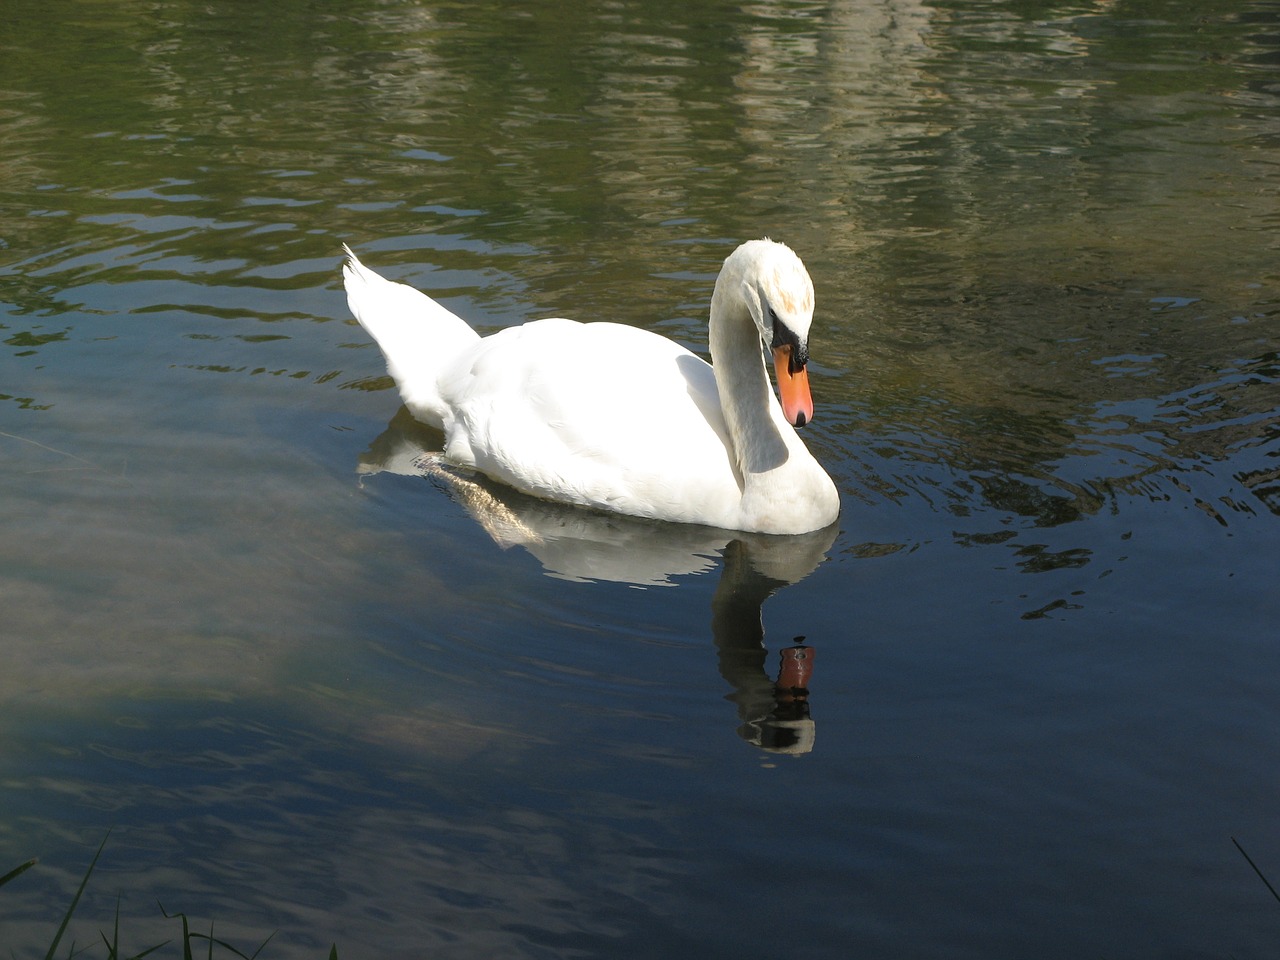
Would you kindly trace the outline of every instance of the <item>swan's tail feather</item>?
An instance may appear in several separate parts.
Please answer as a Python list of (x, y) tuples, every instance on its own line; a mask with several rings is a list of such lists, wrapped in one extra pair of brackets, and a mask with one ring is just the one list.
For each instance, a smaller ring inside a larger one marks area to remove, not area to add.
[(449, 361), (479, 339), (478, 335), (460, 318), (424, 294), (406, 285), (388, 280), (362, 264), (349, 247), (343, 244), (347, 259), (343, 267), (344, 282), (350, 310), (360, 324), (379, 345), (405, 404), (416, 417), (439, 426), (443, 415), (438, 390), (438, 376)]

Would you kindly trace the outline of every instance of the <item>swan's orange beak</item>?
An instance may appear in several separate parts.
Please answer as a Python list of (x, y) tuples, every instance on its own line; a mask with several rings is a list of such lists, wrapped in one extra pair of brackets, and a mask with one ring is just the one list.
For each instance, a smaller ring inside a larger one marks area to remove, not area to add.
[(812, 420), (813, 408), (806, 368), (800, 365), (793, 373), (791, 364), (792, 348), (789, 344), (773, 348), (773, 356), (780, 398), (785, 418), (793, 425), (799, 427)]

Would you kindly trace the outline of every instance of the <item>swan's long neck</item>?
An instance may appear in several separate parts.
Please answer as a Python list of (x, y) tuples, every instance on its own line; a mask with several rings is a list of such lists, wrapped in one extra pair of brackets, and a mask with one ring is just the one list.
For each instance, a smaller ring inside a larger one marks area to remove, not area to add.
[(729, 283), (717, 283), (712, 299), (709, 322), (709, 345), (726, 425), (734, 445), (734, 455), (745, 484), (749, 485), (753, 476), (775, 469), (788, 459), (788, 445), (781, 432), (781, 413), (774, 414), (775, 400), (765, 364), (759, 332), (741, 296), (731, 290)]

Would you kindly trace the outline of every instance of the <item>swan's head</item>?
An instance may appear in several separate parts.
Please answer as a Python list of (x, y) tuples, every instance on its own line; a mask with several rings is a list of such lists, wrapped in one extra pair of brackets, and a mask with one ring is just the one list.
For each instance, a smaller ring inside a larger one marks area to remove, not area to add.
[(725, 262), (722, 278), (727, 275), (736, 284), (763, 342), (772, 353), (782, 407), (787, 420), (795, 426), (802, 426), (813, 418), (813, 406), (807, 378), (808, 339), (814, 306), (814, 293), (811, 279), (800, 258), (787, 245), (766, 239), (745, 242)]

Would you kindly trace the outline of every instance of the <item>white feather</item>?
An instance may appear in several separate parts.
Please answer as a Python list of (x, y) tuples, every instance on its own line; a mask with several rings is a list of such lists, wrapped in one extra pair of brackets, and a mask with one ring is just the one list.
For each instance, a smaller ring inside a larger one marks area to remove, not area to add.
[[(384, 279), (362, 265), (349, 249), (344, 273), (351, 312), (378, 343), (411, 414), (445, 431), (445, 456), (535, 496), (638, 516), (770, 533), (802, 533), (829, 525), (838, 516), (838, 496), (830, 479), (805, 448), (769, 390), (759, 340), (768, 334), (759, 301), (766, 300), (802, 338), (807, 336), (812, 307), (812, 286), (798, 258), (782, 244), (753, 240), (728, 258), (712, 301), (712, 356), (720, 371), (669, 339), (627, 325), (544, 319), (479, 338), (464, 321), (416, 290)], [(753, 384), (748, 396), (722, 396), (730, 382)]]

